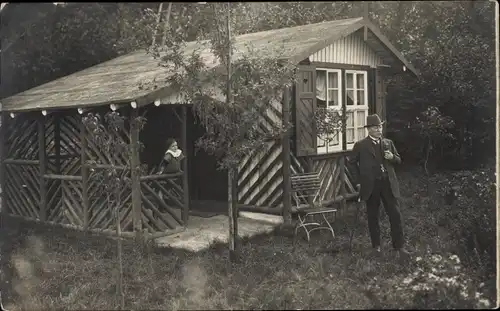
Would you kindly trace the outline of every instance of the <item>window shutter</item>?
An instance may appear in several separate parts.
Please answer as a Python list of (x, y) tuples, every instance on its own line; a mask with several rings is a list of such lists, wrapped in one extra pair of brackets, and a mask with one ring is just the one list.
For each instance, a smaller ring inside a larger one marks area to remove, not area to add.
[(297, 156), (305, 156), (317, 154), (317, 132), (315, 124), (314, 116), (316, 112), (316, 68), (313, 66), (298, 66), (297, 68), (295, 102), (294, 108), (295, 120), (295, 150)]

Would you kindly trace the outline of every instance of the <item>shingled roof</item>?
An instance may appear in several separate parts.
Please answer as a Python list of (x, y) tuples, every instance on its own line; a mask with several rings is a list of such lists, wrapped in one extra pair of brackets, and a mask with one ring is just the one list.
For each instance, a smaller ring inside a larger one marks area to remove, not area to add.
[[(158, 65), (158, 60), (141, 50), (111, 60), (50, 82), (1, 100), (3, 111), (18, 112), (70, 108), (89, 107), (135, 101), (154, 101), (155, 93), (167, 90), (169, 86), (161, 82), (169, 74), (166, 70)], [(369, 29), (370, 37), (367, 43), (390, 64), (396, 62), (407, 67), (412, 73), (417, 74), (415, 69), (388, 41), (373, 24), (362, 18), (354, 18), (293, 27), (240, 35), (235, 38), (235, 50), (234, 57), (239, 58), (251, 48), (256, 54), (285, 59), (297, 64), (306, 58), (337, 40), (349, 35), (365, 26)], [(218, 65), (218, 61), (210, 51), (207, 41), (202, 42), (188, 42), (184, 51), (187, 56), (196, 49), (201, 50), (201, 54), (207, 66), (214, 67)], [(139, 89), (140, 82), (158, 80), (158, 87), (155, 91)]]

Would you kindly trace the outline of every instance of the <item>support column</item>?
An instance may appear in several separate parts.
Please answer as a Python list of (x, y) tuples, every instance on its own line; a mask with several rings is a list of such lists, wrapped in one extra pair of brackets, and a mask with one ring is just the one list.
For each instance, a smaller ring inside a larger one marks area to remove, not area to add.
[(88, 230), (89, 224), (89, 215), (90, 205), (88, 193), (89, 169), (87, 163), (87, 141), (85, 125), (83, 121), (83, 114), (80, 120), (80, 136), (81, 148), (80, 153), (81, 151), (81, 164), (82, 186), (82, 192), (83, 214), (83, 224), (84, 230)]
[(39, 177), (40, 197), (40, 201), (39, 205), (40, 211), (39, 217), (41, 221), (46, 221), (47, 217), (47, 184), (44, 176), (46, 175), (47, 171), (46, 143), (46, 138), (45, 117), (40, 115), (37, 120), (38, 124), (38, 136), (39, 158)]
[[(291, 224), (291, 211), (292, 207), (291, 196), (291, 162), (290, 131), (288, 128), (282, 137), (282, 155), (283, 189), (283, 209), (282, 214), (285, 224)], [(290, 125), (290, 92), (287, 87), (284, 91), (283, 103), (282, 107), (283, 121), (283, 125), (287, 127)]]
[(132, 200), (133, 223), (134, 231), (137, 237), (142, 234), (142, 208), (140, 176), (140, 170), (139, 147), (138, 149), (139, 141), (139, 129), (137, 125), (138, 109), (132, 109), (131, 113), (130, 122), (130, 135), (131, 139), (130, 143), (131, 151), (131, 157), (130, 161), (131, 171)]
[(189, 194), (188, 163), (189, 159), (187, 157), (187, 128), (188, 124), (187, 119), (187, 108), (186, 105), (182, 106), (182, 125), (181, 144), (182, 150), (186, 153), (186, 157), (182, 164), (183, 176), (183, 199), (182, 218), (183, 224), (186, 228), (188, 221), (189, 217), (189, 213), (190, 199)]

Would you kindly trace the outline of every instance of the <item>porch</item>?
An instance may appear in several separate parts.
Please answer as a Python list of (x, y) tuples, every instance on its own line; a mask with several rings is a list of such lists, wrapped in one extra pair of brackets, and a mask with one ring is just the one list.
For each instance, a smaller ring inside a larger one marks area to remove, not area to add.
[[(54, 110), (49, 113), (37, 111), (14, 113), (3, 112), (0, 140), (2, 169), (0, 176), (3, 204), (2, 213), (26, 219), (61, 225), (75, 229), (114, 234), (116, 229), (112, 207), (107, 199), (107, 192), (102, 181), (96, 176), (109, 169), (123, 172), (123, 176), (131, 181), (122, 188), (119, 214), (122, 236), (133, 237), (142, 234), (152, 239), (178, 232), (187, 226), (191, 210), (195, 215), (212, 216), (224, 213), (227, 177), (215, 170), (215, 160), (202, 153), (194, 155), (194, 142), (200, 133), (188, 125), (192, 120), (187, 106), (173, 105), (158, 107), (151, 105), (133, 108), (128, 105), (120, 105), (118, 111), (125, 119), (125, 125), (120, 133), (116, 133), (116, 138), (129, 147), (130, 152), (119, 154), (107, 153), (92, 137), (82, 120), (89, 111), (102, 117), (111, 110), (105, 106), (87, 110), (65, 109)], [(157, 165), (165, 150), (163, 144), (168, 136), (177, 139), (180, 147), (187, 155), (180, 172), (172, 174), (158, 174)], [(160, 118), (151, 118), (149, 125), (141, 131), (133, 125), (137, 117), (157, 114)], [(204, 189), (203, 174), (208, 174), (219, 188)], [(149, 137), (153, 139), (147, 139), (144, 148), (140, 147), (141, 138)], [(191, 164), (197, 170), (191, 173), (188, 168)], [(155, 131), (159, 137), (147, 134)], [(205, 164), (205, 169), (200, 169), (200, 163)], [(190, 197), (190, 188), (194, 190)]]
[[(163, 247), (168, 247), (184, 249), (196, 252), (209, 248), (212, 243), (219, 242), (228, 243), (229, 224), (227, 215), (219, 215), (206, 217), (194, 216), (190, 216), (189, 221), (189, 226), (183, 230), (170, 235), (158, 238), (155, 241), (158, 246)], [(270, 232), (283, 221), (282, 216), (274, 216), (263, 214), (241, 212), (238, 218), (238, 235), (241, 237), (252, 237), (256, 235)]]

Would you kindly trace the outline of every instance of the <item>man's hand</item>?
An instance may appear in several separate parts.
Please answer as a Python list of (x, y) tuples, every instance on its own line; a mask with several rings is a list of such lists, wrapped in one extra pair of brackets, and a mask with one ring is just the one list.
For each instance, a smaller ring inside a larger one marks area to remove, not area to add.
[(384, 154), (384, 158), (388, 160), (392, 160), (394, 158), (394, 154), (390, 151), (389, 150), (385, 150)]

